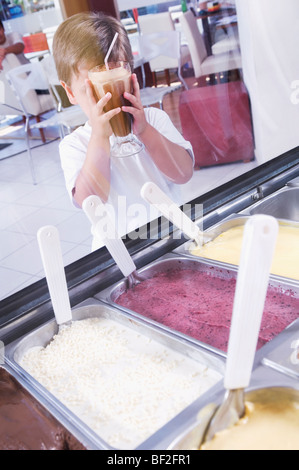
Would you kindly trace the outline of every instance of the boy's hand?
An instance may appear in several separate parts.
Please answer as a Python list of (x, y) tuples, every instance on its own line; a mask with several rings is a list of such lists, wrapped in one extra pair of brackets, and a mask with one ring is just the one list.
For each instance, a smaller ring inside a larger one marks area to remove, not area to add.
[(141, 102), (139, 85), (136, 74), (132, 74), (133, 94), (125, 92), (124, 97), (130, 102), (132, 106), (122, 106), (122, 110), (131, 114), (133, 118), (133, 131), (136, 136), (142, 134), (147, 126), (147, 122), (146, 120), (143, 106)]
[(121, 112), (121, 108), (116, 108), (107, 112), (104, 111), (104, 108), (111, 98), (111, 93), (108, 93), (102, 98), (97, 102), (96, 100), (91, 82), (87, 78), (86, 83), (86, 93), (88, 98), (89, 108), (89, 122), (92, 128), (93, 132), (97, 134), (99, 137), (109, 139), (113, 132), (110, 123), (110, 119)]

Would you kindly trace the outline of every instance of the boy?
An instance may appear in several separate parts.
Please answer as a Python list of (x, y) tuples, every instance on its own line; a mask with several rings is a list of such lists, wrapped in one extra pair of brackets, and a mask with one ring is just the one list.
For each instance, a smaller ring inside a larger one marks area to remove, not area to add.
[(144, 150), (138, 154), (124, 158), (110, 157), (110, 144), (113, 137), (109, 120), (121, 111), (120, 107), (106, 113), (102, 110), (111, 98), (109, 93), (97, 103), (88, 76), (88, 71), (97, 65), (103, 64), (110, 45), (116, 33), (119, 34), (108, 60), (115, 61), (123, 60), (130, 63), (133, 71), (133, 56), (128, 36), (121, 23), (114, 18), (98, 13), (83, 13), (72, 16), (61, 24), (56, 32), (53, 43), (53, 53), (59, 78), (72, 104), (79, 104), (88, 117), (88, 122), (65, 138), (60, 145), (60, 154), (68, 191), (75, 204), (80, 207), (86, 197), (95, 193), (106, 203), (113, 207), (115, 219), (119, 224), (118, 210), (123, 212), (123, 205), (120, 210), (120, 197), (125, 197), (127, 207), (131, 213), (133, 225), (129, 226), (130, 218), (127, 212), (123, 225), (117, 227), (119, 234), (123, 235), (140, 224), (148, 222), (139, 220), (132, 207), (137, 204), (147, 204), (140, 198), (140, 189), (145, 182), (153, 181), (174, 200), (179, 203), (178, 185), (185, 183), (190, 179), (193, 173), (193, 152), (190, 143), (186, 142), (174, 126), (166, 113), (156, 108), (143, 108), (140, 98), (139, 85), (135, 74), (132, 74), (133, 94), (124, 93), (124, 97), (130, 102), (131, 106), (123, 106), (122, 110), (131, 114), (133, 119), (133, 132), (144, 145)]

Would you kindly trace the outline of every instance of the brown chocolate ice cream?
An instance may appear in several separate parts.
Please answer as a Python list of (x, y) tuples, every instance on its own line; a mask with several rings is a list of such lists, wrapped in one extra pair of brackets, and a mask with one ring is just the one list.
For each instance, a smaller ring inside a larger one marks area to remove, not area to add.
[(0, 450), (85, 450), (84, 446), (70, 433), (10, 374), (3, 368), (0, 367)]

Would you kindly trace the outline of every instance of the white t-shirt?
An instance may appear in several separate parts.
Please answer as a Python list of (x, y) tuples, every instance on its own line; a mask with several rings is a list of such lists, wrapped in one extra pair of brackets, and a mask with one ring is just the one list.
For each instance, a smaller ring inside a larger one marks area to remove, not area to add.
[[(140, 191), (143, 184), (149, 181), (156, 183), (174, 202), (181, 205), (181, 190), (183, 185), (174, 184), (158, 169), (145, 148), (140, 153), (127, 157), (111, 157), (111, 170), (110, 193), (106, 206), (114, 221), (117, 231), (120, 236), (127, 234), (161, 215), (144, 201), (140, 195)], [(68, 192), (72, 201), (76, 205), (72, 195), (75, 183), (86, 157), (87, 148), (91, 134), (91, 127), (88, 122), (64, 138), (60, 145), (60, 156)], [(164, 136), (187, 150), (194, 163), (194, 157), (191, 144), (184, 139), (165, 112), (157, 108), (151, 107), (145, 109), (146, 120)], [(100, 246), (95, 241), (93, 248)]]

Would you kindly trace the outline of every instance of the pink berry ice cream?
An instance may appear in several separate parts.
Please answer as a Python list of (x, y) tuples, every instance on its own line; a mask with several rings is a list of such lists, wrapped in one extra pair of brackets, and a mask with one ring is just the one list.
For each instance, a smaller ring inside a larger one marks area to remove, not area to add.
[[(123, 293), (116, 299), (116, 303), (148, 318), (214, 347), (226, 352), (227, 350), (236, 282), (235, 278), (223, 278), (193, 269), (177, 269), (159, 273)], [(258, 344), (258, 349), (272, 339), (282, 331), (291, 323), (299, 317), (299, 299), (290, 293), (284, 293), (275, 288), (270, 287), (267, 294)]]

